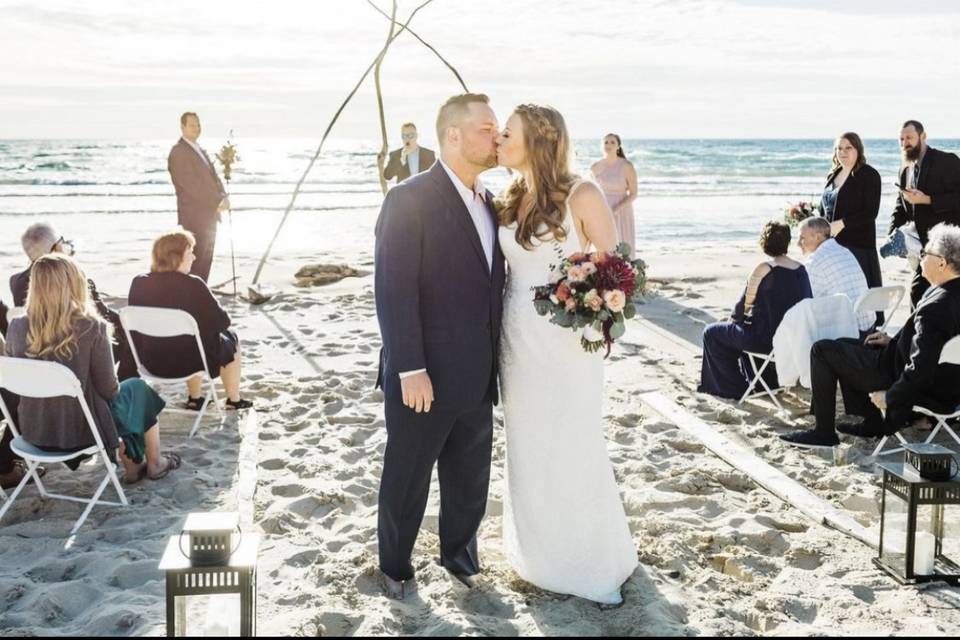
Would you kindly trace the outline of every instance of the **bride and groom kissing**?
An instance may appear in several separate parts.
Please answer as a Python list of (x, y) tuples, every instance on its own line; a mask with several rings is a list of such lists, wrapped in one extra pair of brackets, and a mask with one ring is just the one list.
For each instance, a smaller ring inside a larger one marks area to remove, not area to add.
[[(502, 131), (485, 94), (462, 94), (446, 100), (436, 119), (441, 158), (429, 169), (387, 192), (376, 227), (375, 296), (383, 346), (377, 383), (384, 391), (387, 438), (380, 487), (378, 525), (380, 580), (388, 598), (403, 599), (415, 587), (411, 557), (427, 503), (432, 472), (436, 463), (440, 489), (440, 564), (457, 580), (472, 588), (480, 571), (477, 535), (487, 504), (493, 436), (493, 405), (502, 399), (507, 447), (503, 496), (503, 544), (506, 557), (521, 578), (545, 590), (582, 597), (608, 607), (622, 604), (621, 587), (637, 567), (637, 557), (602, 432), (603, 356), (583, 351), (578, 334), (547, 322), (534, 309), (532, 287), (546, 283), (559, 252), (566, 256), (589, 248), (613, 252), (618, 242), (612, 214), (600, 189), (570, 173), (571, 142), (562, 116), (549, 106), (517, 106)], [(517, 173), (498, 210), (477, 176), (499, 164)]]

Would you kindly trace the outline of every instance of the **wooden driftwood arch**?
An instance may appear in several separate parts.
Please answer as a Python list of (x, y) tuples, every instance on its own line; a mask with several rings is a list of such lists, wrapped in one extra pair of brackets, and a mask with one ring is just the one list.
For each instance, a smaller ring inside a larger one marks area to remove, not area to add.
[[(386, 194), (387, 186), (383, 176), (384, 160), (388, 151), (388, 146), (383, 99), (380, 81), (380, 72), (383, 61), (392, 43), (404, 32), (408, 33), (428, 49), (453, 73), (465, 93), (469, 91), (458, 71), (430, 44), (408, 27), (419, 11), (430, 4), (435, 0), (426, 0), (416, 7), (402, 24), (397, 21), (397, 0), (392, 0), (392, 6), (389, 14), (379, 7), (371, 0), (366, 0), (369, 5), (389, 21), (388, 35), (382, 48), (341, 104), (327, 126), (316, 150), (295, 187), (290, 200), (276, 229), (257, 267), (252, 284), (256, 286), (274, 245), (290, 213), (294, 207), (303, 184), (322, 152), (325, 142), (341, 114), (369, 75), (373, 70), (379, 115), (382, 153), (377, 160), (379, 180), (382, 191)], [(251, 298), (258, 298), (251, 292)]]

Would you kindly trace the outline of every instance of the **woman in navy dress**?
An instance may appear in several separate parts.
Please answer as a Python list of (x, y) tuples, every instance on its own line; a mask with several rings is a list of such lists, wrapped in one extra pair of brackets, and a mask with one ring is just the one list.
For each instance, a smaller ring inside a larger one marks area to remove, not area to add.
[[(760, 246), (770, 259), (760, 263), (752, 273), (729, 321), (708, 324), (703, 334), (703, 353), (701, 379), (698, 391), (725, 398), (738, 399), (747, 391), (749, 381), (754, 375), (743, 352), (768, 353), (772, 351), (773, 336), (787, 310), (803, 299), (812, 297), (808, 276), (803, 265), (787, 256), (791, 235), (789, 226), (782, 222), (772, 221), (765, 224), (760, 236)], [(763, 377), (773, 389), (778, 385), (772, 366), (768, 366)]]

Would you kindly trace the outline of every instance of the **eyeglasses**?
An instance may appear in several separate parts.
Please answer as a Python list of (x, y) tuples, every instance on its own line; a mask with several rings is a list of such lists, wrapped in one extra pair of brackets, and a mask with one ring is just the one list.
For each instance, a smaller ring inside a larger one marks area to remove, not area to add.
[(930, 252), (926, 250), (921, 250), (920, 254), (920, 258), (922, 259), (928, 256), (930, 256), (938, 258), (943, 259), (943, 256)]
[(403, 133), (400, 137), (404, 140), (411, 140), (416, 138), (418, 133), (414, 132), (412, 133)]
[(60, 251), (66, 255), (71, 256), (75, 255), (75, 248), (73, 240), (67, 240), (65, 237), (61, 236), (54, 244), (51, 248), (51, 252), (58, 244), (62, 250)]

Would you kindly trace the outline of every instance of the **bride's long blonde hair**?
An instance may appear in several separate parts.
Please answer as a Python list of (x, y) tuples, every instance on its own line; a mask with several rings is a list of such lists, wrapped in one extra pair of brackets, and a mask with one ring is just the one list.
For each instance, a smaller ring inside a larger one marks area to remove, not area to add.
[[(566, 201), (572, 187), (579, 177), (571, 173), (571, 145), (565, 122), (561, 114), (551, 107), (524, 103), (515, 109), (523, 124), (524, 147), (534, 184), (528, 184), (523, 175), (518, 176), (507, 188), (504, 198), (505, 202), (500, 214), (500, 223), (505, 226), (518, 222), (515, 236), (518, 243), (526, 249), (532, 249), (534, 236), (541, 241), (551, 236), (559, 241), (564, 241), (568, 232), (563, 225), (566, 213)], [(521, 211), (521, 204), (527, 192), (532, 196), (524, 211)]]
[(90, 303), (87, 281), (83, 272), (77, 263), (67, 255), (56, 253), (42, 256), (32, 264), (29, 289), (26, 305), (26, 313), (29, 323), (26, 354), (30, 357), (47, 360), (68, 360), (74, 355), (78, 336), (75, 332), (74, 322), (81, 319), (103, 322), (96, 310)]

